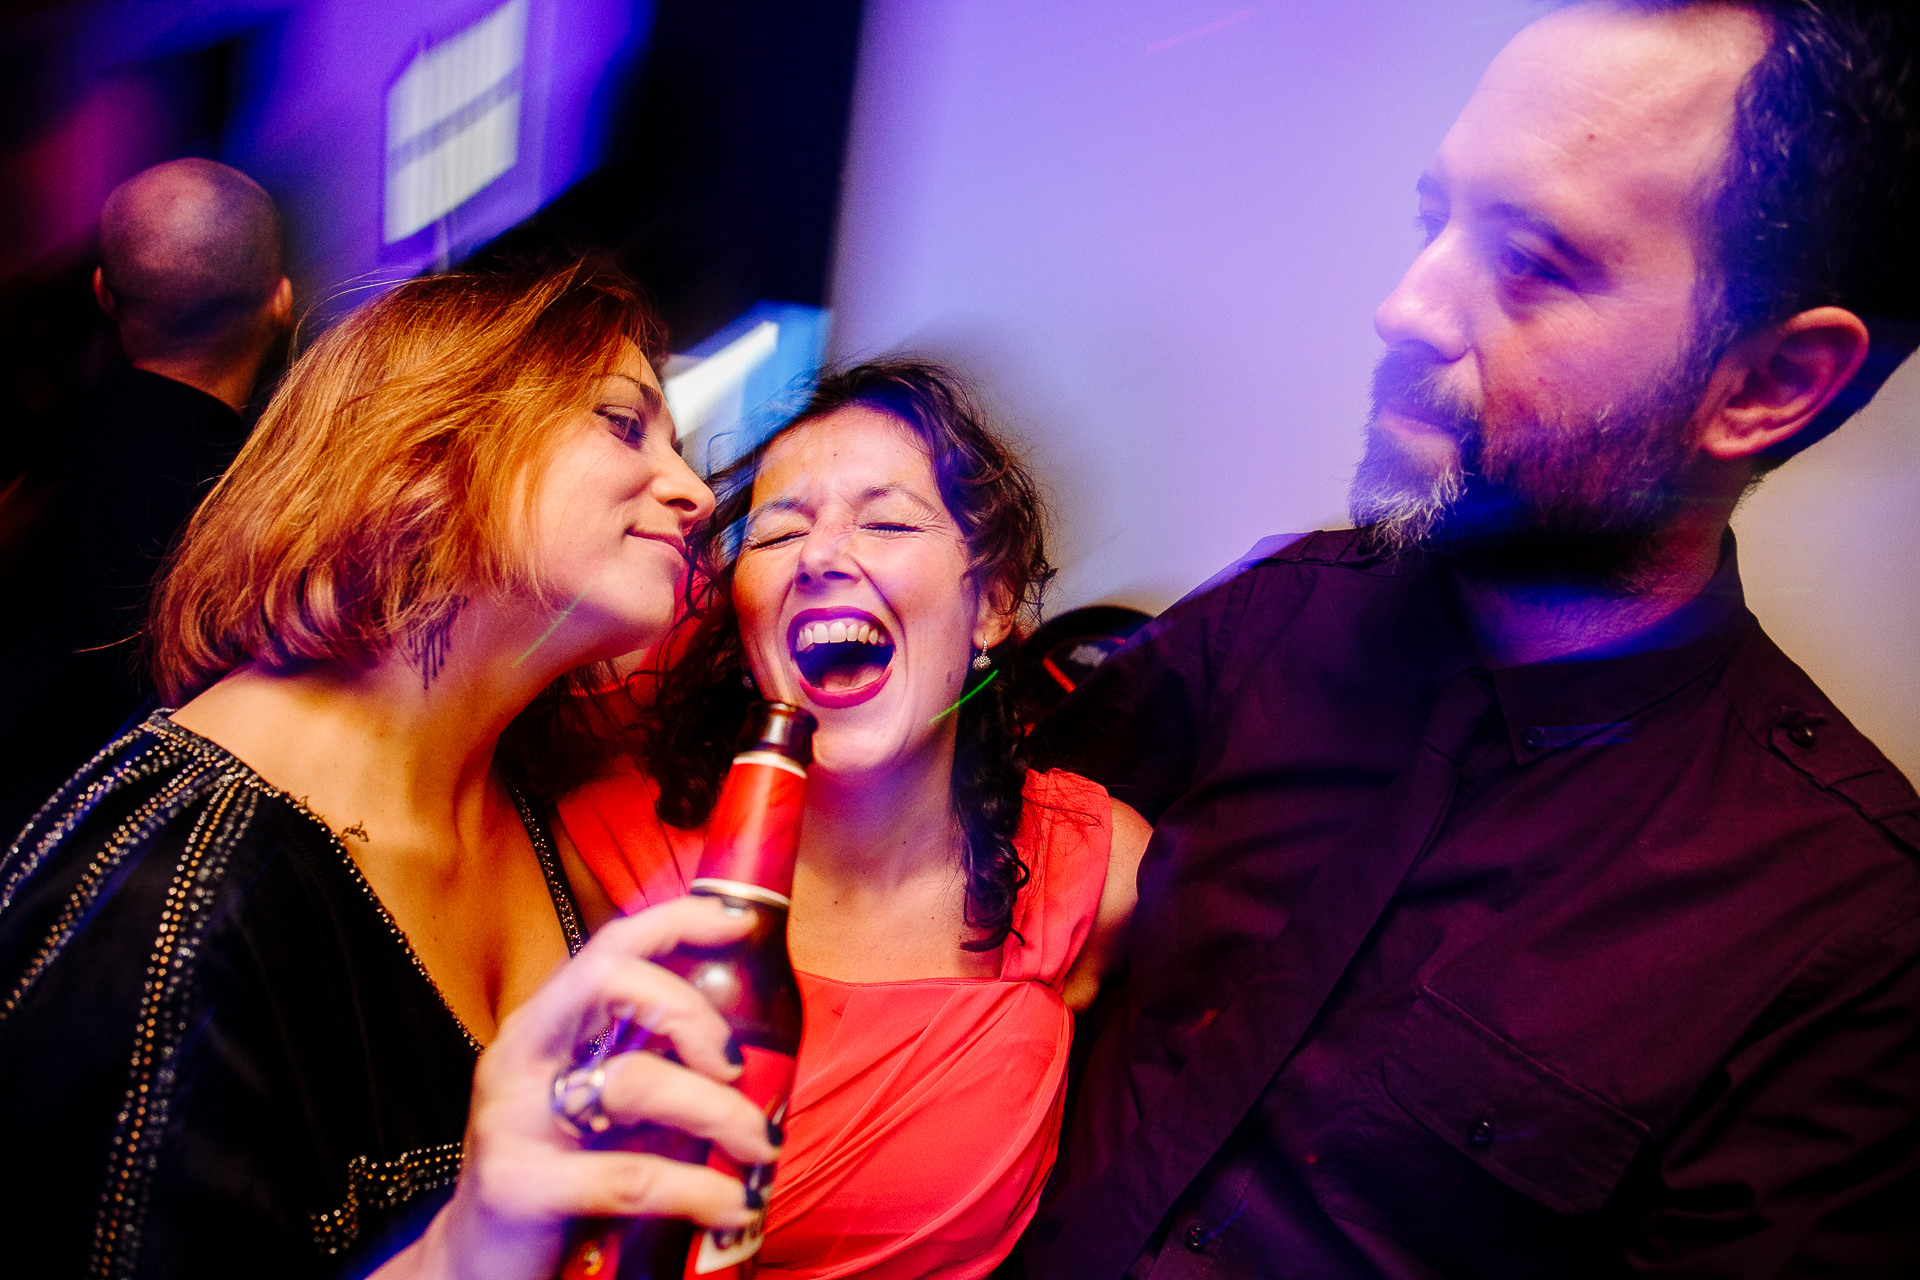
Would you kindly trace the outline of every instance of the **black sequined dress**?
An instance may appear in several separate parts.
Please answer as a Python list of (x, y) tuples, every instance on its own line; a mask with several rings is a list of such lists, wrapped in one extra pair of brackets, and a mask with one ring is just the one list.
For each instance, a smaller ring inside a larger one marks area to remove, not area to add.
[[(223, 749), (157, 715), (93, 759), (43, 808), (0, 862), (0, 1169), (0, 1272), (24, 1277), (333, 1276), (360, 1274), (412, 1238), (449, 1193), (457, 1176), (478, 1044), (456, 1017), (335, 834), (317, 817)], [(571, 950), (580, 945), (579, 918), (542, 823), (516, 796)]]

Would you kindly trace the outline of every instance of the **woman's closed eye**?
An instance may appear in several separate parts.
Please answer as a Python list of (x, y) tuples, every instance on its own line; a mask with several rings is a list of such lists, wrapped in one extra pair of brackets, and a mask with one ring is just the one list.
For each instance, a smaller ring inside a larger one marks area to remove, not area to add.
[(609, 424), (610, 430), (622, 443), (635, 448), (641, 447), (646, 441), (647, 429), (645, 421), (633, 412), (616, 406), (603, 406), (595, 411)]
[(808, 530), (804, 528), (792, 527), (777, 527), (764, 530), (757, 530), (749, 532), (745, 539), (744, 545), (747, 550), (755, 550), (768, 548), (795, 541), (805, 536)]
[[(766, 549), (794, 542), (807, 536), (810, 530), (805, 528), (779, 528), (749, 534), (744, 543), (745, 549), (750, 550)], [(862, 533), (874, 533), (891, 536), (924, 532), (924, 526), (905, 522), (885, 521), (866, 521), (854, 526), (854, 531)]]

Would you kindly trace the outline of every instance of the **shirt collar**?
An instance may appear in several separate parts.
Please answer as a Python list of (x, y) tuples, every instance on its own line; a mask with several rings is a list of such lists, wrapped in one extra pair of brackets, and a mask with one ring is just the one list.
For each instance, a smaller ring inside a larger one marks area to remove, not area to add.
[(1521, 764), (1576, 742), (1588, 745), (1624, 741), (1632, 735), (1632, 717), (1695, 679), (1722, 658), (1756, 622), (1745, 606), (1733, 537), (1729, 530), (1723, 538), (1720, 561), (1713, 576), (1700, 592), (1666, 618), (1601, 652), (1492, 671), (1496, 699), (1516, 761)]

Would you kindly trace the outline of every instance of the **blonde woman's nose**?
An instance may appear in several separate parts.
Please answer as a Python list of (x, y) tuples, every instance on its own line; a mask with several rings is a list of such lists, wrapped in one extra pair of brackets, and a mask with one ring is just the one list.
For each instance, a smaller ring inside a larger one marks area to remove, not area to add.
[(709, 487), (677, 453), (669, 451), (667, 461), (663, 462), (655, 477), (655, 492), (659, 500), (679, 515), (683, 530), (710, 516), (715, 506), (715, 496)]

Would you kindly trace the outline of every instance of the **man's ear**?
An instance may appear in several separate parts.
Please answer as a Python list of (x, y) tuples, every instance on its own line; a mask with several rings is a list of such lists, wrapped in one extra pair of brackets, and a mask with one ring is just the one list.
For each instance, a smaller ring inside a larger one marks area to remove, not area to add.
[(1852, 312), (1831, 305), (1806, 310), (1735, 343), (1722, 358), (1712, 385), (1722, 396), (1700, 427), (1700, 446), (1707, 455), (1727, 461), (1751, 457), (1787, 440), (1809, 425), (1855, 375), (1867, 356), (1869, 340), (1865, 323)]
[(115, 298), (104, 282), (103, 268), (97, 266), (92, 276), (93, 292), (101, 311), (109, 317), (117, 319)]
[(290, 279), (282, 275), (269, 302), (269, 311), (271, 319), (276, 329), (283, 332), (290, 329), (293, 323), (293, 294)]

